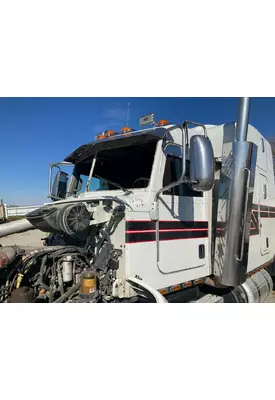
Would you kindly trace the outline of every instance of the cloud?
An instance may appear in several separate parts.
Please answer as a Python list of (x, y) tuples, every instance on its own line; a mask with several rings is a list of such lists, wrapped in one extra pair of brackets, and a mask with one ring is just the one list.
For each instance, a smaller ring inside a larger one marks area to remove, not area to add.
[(104, 131), (108, 129), (119, 129), (124, 125), (126, 124), (127, 112), (127, 107), (124, 108), (120, 107), (113, 107), (106, 109), (101, 113), (100, 118), (100, 122), (96, 123), (93, 127), (93, 133), (96, 134)]
[(122, 122), (126, 121), (127, 113), (127, 107), (123, 108), (119, 107), (115, 107), (105, 110), (102, 114), (102, 118), (110, 119), (114, 121), (121, 122)]
[(97, 134), (106, 130), (111, 129), (116, 129), (121, 127), (121, 122), (115, 121), (107, 121), (104, 123), (99, 123), (94, 125), (92, 129), (94, 134)]

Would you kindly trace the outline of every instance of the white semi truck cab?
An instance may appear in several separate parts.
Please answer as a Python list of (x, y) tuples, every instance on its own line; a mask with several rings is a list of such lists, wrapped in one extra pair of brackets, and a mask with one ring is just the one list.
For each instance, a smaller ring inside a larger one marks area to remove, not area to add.
[[(50, 233), (43, 252), (36, 250), (26, 258), (34, 264), (25, 272), (17, 272), (18, 284), (5, 301), (21, 288), (28, 288), (32, 291), (33, 301), (50, 302), (143, 302), (148, 301), (167, 302), (263, 302), (272, 290), (273, 284), (270, 274), (265, 270), (274, 263), (275, 245), (275, 193), (273, 163), (270, 144), (256, 129), (248, 124), (248, 113), (249, 101), (245, 98), (241, 104), (238, 122), (215, 126), (209, 126), (187, 121), (175, 125), (163, 120), (149, 128), (136, 130), (125, 127), (120, 132), (106, 131), (98, 135), (95, 141), (79, 147), (62, 162), (50, 165), (49, 194), (53, 202), (27, 215), (26, 228), (37, 228)], [(153, 123), (153, 115), (147, 115), (142, 119)], [(59, 168), (53, 181), (52, 177), (54, 168)], [(33, 275), (38, 277), (35, 282), (31, 281)], [(71, 167), (71, 174), (65, 171)]]

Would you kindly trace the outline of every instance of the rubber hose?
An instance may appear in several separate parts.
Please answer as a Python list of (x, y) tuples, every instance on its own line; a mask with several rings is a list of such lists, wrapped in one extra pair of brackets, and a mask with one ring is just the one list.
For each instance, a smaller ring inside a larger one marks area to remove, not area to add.
[(57, 299), (54, 303), (61, 303), (73, 294), (78, 290), (80, 289), (81, 285), (81, 281), (79, 282), (71, 288), (65, 293)]
[(81, 249), (77, 247), (73, 246), (64, 246), (63, 248), (59, 249), (58, 249), (54, 252), (49, 255), (49, 259), (57, 257), (63, 254), (64, 253), (76, 252), (81, 254), (82, 256), (83, 252), (83, 249), (81, 252)]
[(44, 272), (45, 274), (45, 268), (48, 256), (47, 253), (42, 259), (40, 270), (39, 283), (40, 287), (41, 286), (48, 291), (50, 290), (50, 287), (43, 282)]

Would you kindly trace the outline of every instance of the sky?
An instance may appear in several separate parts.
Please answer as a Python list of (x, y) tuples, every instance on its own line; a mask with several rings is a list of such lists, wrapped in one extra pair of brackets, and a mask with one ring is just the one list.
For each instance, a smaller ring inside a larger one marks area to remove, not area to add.
[[(49, 167), (50, 163), (61, 161), (79, 146), (93, 140), (95, 135), (107, 129), (120, 130), (126, 123), (129, 98), (0, 98), (0, 146), (1, 150), (0, 161), (0, 197), (6, 204), (29, 205), (40, 205), (47, 201)], [(220, 124), (235, 121), (237, 117), (238, 107), (238, 98), (150, 98), (130, 98), (129, 121), (129, 126), (135, 129), (139, 127), (139, 117), (151, 112), (155, 112), (155, 120), (167, 119), (172, 123), (179, 123), (185, 120), (191, 120), (206, 124)], [(275, 134), (275, 98), (251, 98), (250, 123), (258, 129), (268, 139)]]

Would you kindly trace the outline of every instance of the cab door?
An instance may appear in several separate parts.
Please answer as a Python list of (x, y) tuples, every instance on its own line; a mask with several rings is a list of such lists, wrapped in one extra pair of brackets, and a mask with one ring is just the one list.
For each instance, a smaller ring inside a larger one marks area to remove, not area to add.
[[(205, 199), (203, 193), (193, 191), (187, 184), (183, 183), (175, 187), (162, 193), (159, 199), (159, 230), (157, 230), (157, 237), (159, 249), (158, 260), (159, 269), (164, 273), (172, 273), (205, 266), (208, 252), (208, 224), (206, 216), (206, 208)], [(173, 155), (167, 155), (163, 179), (163, 187), (178, 180), (180, 176), (182, 162), (181, 158)]]

